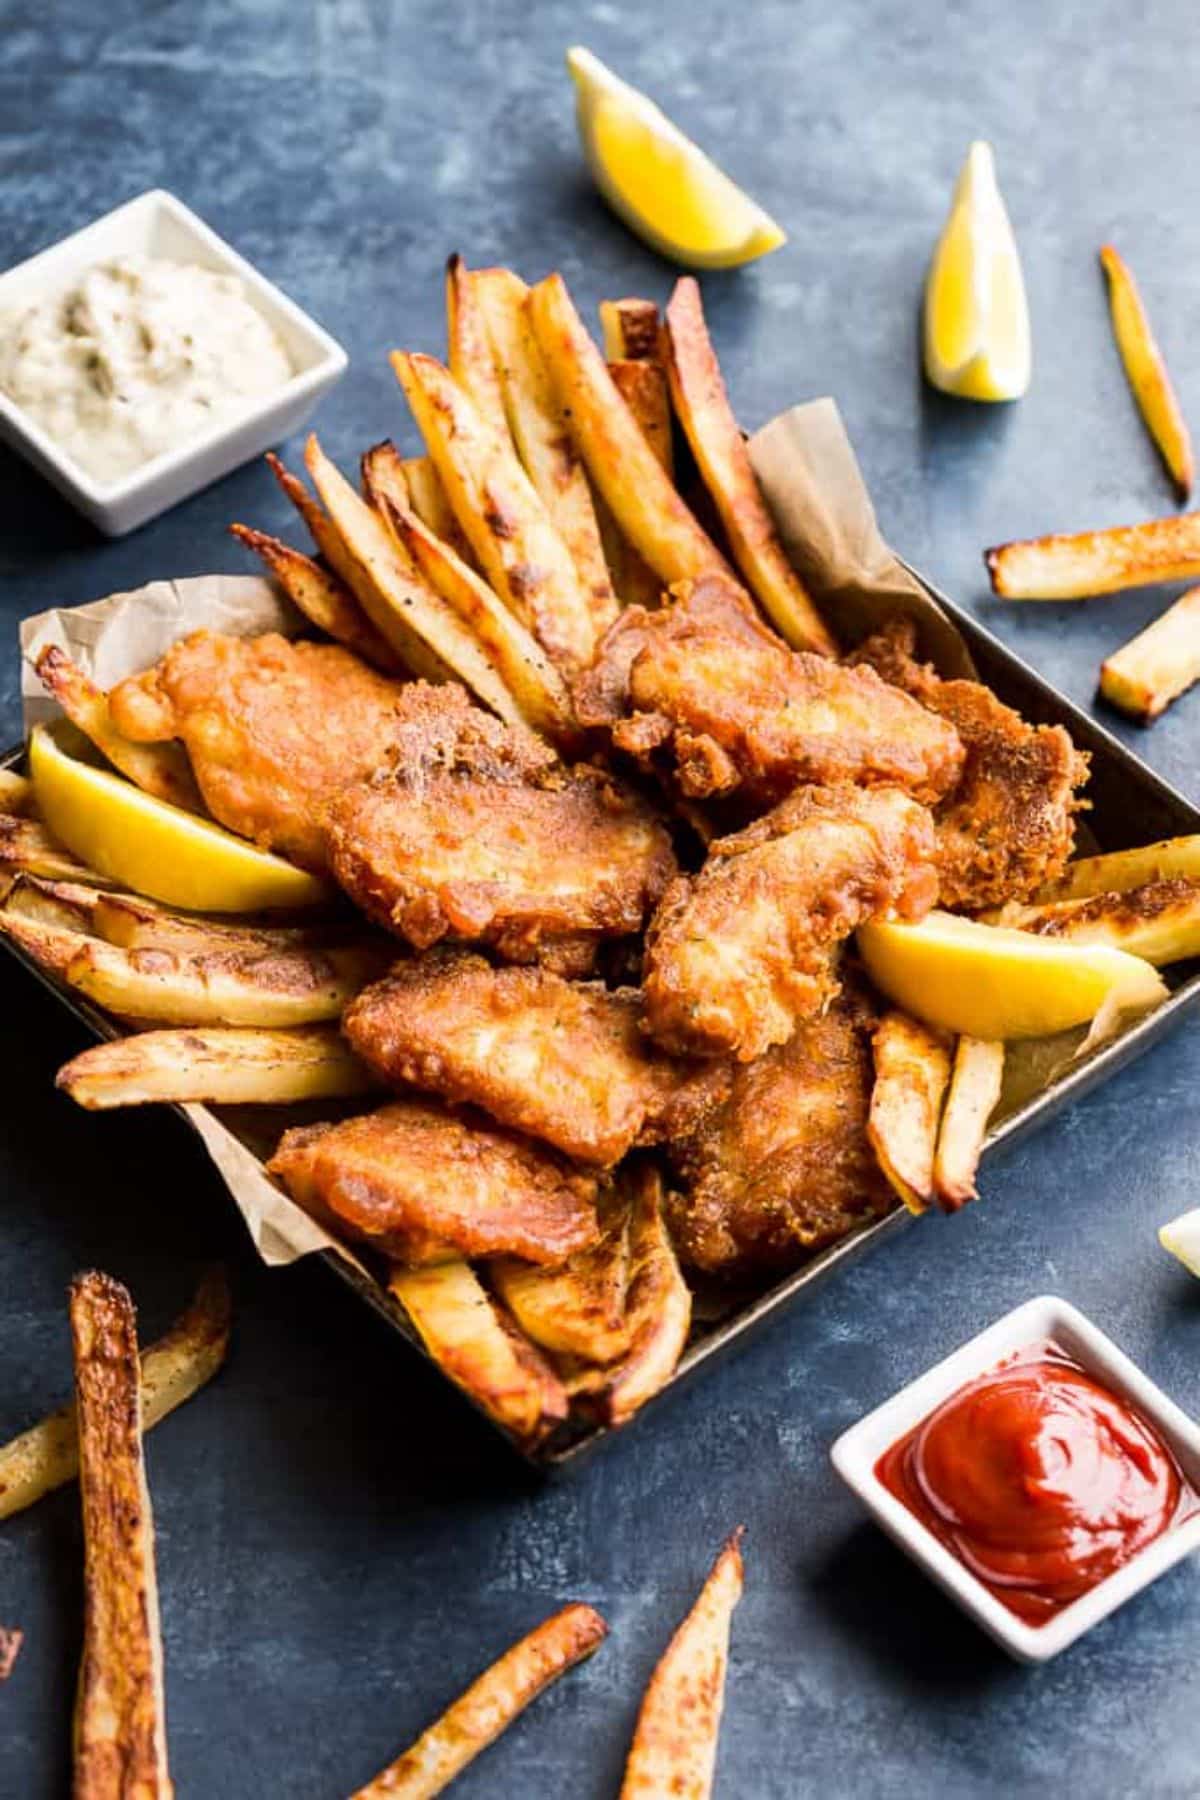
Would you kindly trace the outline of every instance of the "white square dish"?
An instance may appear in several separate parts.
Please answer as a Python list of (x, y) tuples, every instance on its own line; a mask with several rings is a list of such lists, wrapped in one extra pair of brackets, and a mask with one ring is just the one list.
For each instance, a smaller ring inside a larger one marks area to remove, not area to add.
[(106, 535), (119, 536), (131, 531), (295, 431), (348, 366), (345, 351), (329, 334), (258, 272), (179, 200), (165, 190), (150, 190), (0, 275), (0, 317), (33, 298), (66, 288), (87, 269), (113, 258), (140, 253), (196, 264), (241, 278), (247, 297), (280, 337), (292, 362), (293, 377), (225, 422), (107, 484), (88, 474), (7, 396), (0, 392), (0, 438), (10, 444)]
[(1200, 1489), (1200, 1429), (1111, 1340), (1074, 1307), (1056, 1296), (1039, 1296), (1010, 1312), (844, 1432), (831, 1449), (833, 1468), (873, 1515), (876, 1521), (983, 1630), (1020, 1662), (1039, 1663), (1056, 1655), (1186, 1555), (1200, 1548), (1200, 1512), (1170, 1527), (1117, 1570), (1040, 1626), (1016, 1617), (879, 1479), (874, 1470), (883, 1453), (926, 1419), (947, 1398), (1015, 1352), (1044, 1339), (1051, 1339), (1105, 1386), (1128, 1401), (1158, 1430), (1191, 1486)]

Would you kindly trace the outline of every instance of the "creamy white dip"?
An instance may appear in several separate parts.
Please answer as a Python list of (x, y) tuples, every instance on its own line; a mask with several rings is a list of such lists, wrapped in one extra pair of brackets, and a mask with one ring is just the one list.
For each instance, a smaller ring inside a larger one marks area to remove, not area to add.
[(103, 482), (113, 481), (166, 450), (177, 448), (289, 380), (293, 372), (288, 354), (274, 330), (248, 300), (241, 280), (200, 266), (137, 255), (92, 268), (69, 291), (35, 301), (0, 327), (0, 388), (88, 473)]

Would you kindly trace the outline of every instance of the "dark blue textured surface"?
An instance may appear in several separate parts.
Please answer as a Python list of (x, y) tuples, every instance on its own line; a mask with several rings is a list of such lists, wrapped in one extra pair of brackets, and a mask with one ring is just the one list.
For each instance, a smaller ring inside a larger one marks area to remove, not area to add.
[[(844, 1425), (992, 1317), (1035, 1292), (1053, 1289), (1085, 1308), (1187, 1408), (1200, 1408), (1200, 1289), (1156, 1247), (1155, 1226), (1196, 1200), (1200, 1036), (1178, 1037), (990, 1169), (986, 1202), (952, 1222), (928, 1221), (836, 1279), (745, 1352), (554, 1490), (529, 1486), (466, 1411), (318, 1268), (265, 1273), (196, 1144), (168, 1117), (86, 1118), (52, 1092), (54, 1068), (84, 1040), (39, 988), (0, 961), (0, 1048), (5, 1070), (0, 1241), (0, 1438), (60, 1399), (70, 1379), (63, 1290), (72, 1270), (96, 1261), (131, 1282), (152, 1333), (184, 1302), (198, 1260), (222, 1250), (237, 1278), (237, 1346), (218, 1384), (153, 1435), (147, 1455), (158, 1524), (173, 1770), (185, 1800), (326, 1799), (361, 1783), (512, 1638), (568, 1596), (596, 1601), (614, 1628), (602, 1654), (543, 1701), (461, 1781), (461, 1794), (552, 1800), (613, 1794), (642, 1684), (724, 1532), (746, 1520), (749, 1585), (737, 1620), (718, 1790), (741, 1800), (1087, 1795), (1171, 1800), (1200, 1792), (1200, 1570), (1193, 1559), (1040, 1673), (1009, 1666), (863, 1520), (827, 1470), (827, 1446)], [(1200, 425), (1200, 199), (1194, 10), (1181, 0), (1124, 3), (794, 4), (387, 4), (385, 0), (7, 2), (0, 39), (0, 261), (11, 263), (149, 185), (170, 186), (342, 338), (353, 366), (318, 418), (326, 448), (346, 463), (378, 436), (409, 431), (383, 356), (392, 344), (441, 347), (440, 265), (451, 248), (536, 275), (557, 263), (588, 306), (605, 293), (665, 292), (670, 273), (605, 214), (581, 175), (560, 51), (580, 38), (652, 90), (783, 220), (792, 241), (759, 268), (706, 282), (710, 314), (737, 407), (752, 427), (788, 402), (828, 390), (839, 397), (892, 542), (1076, 698), (1089, 700), (1099, 659), (1162, 606), (1161, 593), (1067, 607), (1003, 608), (986, 598), (978, 550), (1002, 537), (1165, 512), (1170, 495), (1130, 403), (1108, 334), (1095, 248), (1112, 235), (1138, 271), (1193, 419)], [(992, 139), (1024, 254), (1035, 328), (1035, 387), (1014, 410), (960, 408), (922, 390), (915, 353), (919, 285), (958, 162), (973, 135)], [(124, 543), (103, 544), (19, 463), (0, 455), (0, 569), (7, 632), (20, 614), (172, 575), (245, 567), (225, 523), (288, 524), (266, 470), (249, 467)], [(0, 1528), (0, 1622), (25, 1628), (25, 1649), (0, 1697), (0, 1795), (42, 1800), (65, 1792), (80, 1595), (76, 1499), (68, 1492)], [(1197, 794), (1195, 696), (1146, 735), (1120, 727), (1171, 779)], [(13, 650), (0, 667), (3, 736), (18, 730)]]

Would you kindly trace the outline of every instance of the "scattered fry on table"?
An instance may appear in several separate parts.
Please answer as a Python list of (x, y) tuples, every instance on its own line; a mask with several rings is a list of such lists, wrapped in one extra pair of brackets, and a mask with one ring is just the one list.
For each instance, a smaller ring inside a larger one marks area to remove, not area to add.
[(1004, 544), (983, 552), (994, 592), (1001, 597), (1019, 600), (1068, 600), (1099, 596), (1134, 587), (1200, 577), (1200, 513), (1187, 513), (1127, 526), (1073, 534), (1058, 534)]
[(989, 1120), (1000, 1096), (1006, 1050), (1003, 1043), (961, 1036), (957, 1041), (951, 1076), (939, 1130), (933, 1174), (933, 1196), (942, 1210), (956, 1210), (968, 1201), (977, 1198), (976, 1174)]
[(1100, 673), (1100, 692), (1113, 706), (1146, 724), (1151, 722), (1200, 678), (1200, 585), (1189, 590), (1139, 634), (1103, 662)]
[(1115, 339), (1140, 412), (1182, 500), (1188, 499), (1194, 480), (1194, 462), (1189, 430), (1133, 274), (1113, 245), (1104, 245), (1098, 253), (1108, 281), (1111, 313)]
[(8, 1627), (0, 1627), (0, 1682), (6, 1681), (12, 1672), (24, 1640), (24, 1632), (18, 1628)]
[(946, 1038), (902, 1012), (890, 1011), (882, 1019), (873, 1036), (875, 1080), (871, 1099), (867, 1133), (882, 1170), (910, 1211), (918, 1213), (926, 1209), (934, 1193), (934, 1165), (943, 1101), (950, 1078), (951, 1060)]

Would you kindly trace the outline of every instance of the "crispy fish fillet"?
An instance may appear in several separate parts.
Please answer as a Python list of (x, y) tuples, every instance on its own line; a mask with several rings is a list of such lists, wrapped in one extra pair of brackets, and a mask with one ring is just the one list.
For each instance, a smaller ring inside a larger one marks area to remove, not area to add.
[(664, 890), (676, 867), (668, 833), (648, 803), (598, 769), (560, 765), (529, 733), (524, 739), (477, 709), (456, 689), (427, 688), (404, 706), (394, 771), (342, 789), (327, 810), (327, 843), (333, 872), (356, 904), (381, 925), (420, 949), (446, 938), (488, 943), (510, 962), (550, 961), (562, 971), (579, 972), (581, 943), (635, 933)]
[(737, 1071), (729, 1096), (690, 1139), (673, 1147), (671, 1156), (684, 1188), (668, 1197), (668, 1218), (680, 1256), (698, 1269), (735, 1277), (766, 1270), (781, 1274), (851, 1231), (890, 1210), (896, 1202), (868, 1143), (866, 1128), (873, 1078), (870, 1036), (876, 1013), (854, 985), (849, 983), (825, 1014), (802, 1024), (790, 1040)]
[(512, 1254), (534, 1263), (556, 1263), (599, 1240), (595, 1181), (552, 1153), (497, 1128), (483, 1118), (451, 1114), (432, 1102), (394, 1102), (372, 1113), (337, 1123), (299, 1127), (287, 1131), (268, 1166), (305, 1210), (395, 1260), (414, 1266), (468, 1256)]
[(183, 740), (204, 800), (214, 818), (232, 830), (319, 872), (325, 867), (320, 815), (325, 801), (345, 782), (362, 778), (387, 762), (402, 683), (376, 672), (340, 646), (288, 640), (275, 633), (243, 639), (201, 629), (179, 642), (149, 671), (120, 683), (109, 696), (112, 718), (123, 735), (141, 742)]
[(764, 804), (781, 798), (799, 782), (833, 784), (844, 781), (897, 784), (921, 800), (934, 801), (954, 785), (961, 771), (963, 752), (954, 728), (909, 699), (862, 668), (850, 668), (824, 656), (792, 650), (758, 618), (743, 595), (726, 581), (709, 577), (674, 589), (671, 603), (655, 612), (631, 606), (606, 634), (593, 667), (576, 683), (575, 702), (581, 724), (609, 729), (614, 746), (660, 768), (667, 766), (688, 798), (703, 798), (742, 786)]
[(910, 620), (896, 620), (866, 641), (851, 660), (858, 666), (867, 666), (953, 724), (967, 752), (960, 779), (935, 810), (941, 905), (972, 912), (1027, 897), (1061, 872), (1074, 846), (1074, 816), (1082, 804), (1077, 791), (1087, 779), (1089, 757), (1076, 749), (1063, 726), (1031, 726), (982, 684), (968, 680), (942, 680), (931, 666), (915, 661), (915, 628)]
[(820, 1010), (837, 987), (831, 969), (831, 950), (861, 924), (879, 916), (919, 919), (933, 905), (937, 889), (932, 822), (928, 811), (897, 788), (803, 787), (743, 832), (714, 841), (700, 875), (673, 883), (652, 922), (648, 936), (643, 980), (644, 1024), (661, 1045), (680, 1054), (732, 1054), (747, 1062), (789, 1038), (798, 1024)]
[(687, 1063), (663, 1053), (639, 1032), (640, 997), (636, 989), (607, 990), (601, 983), (573, 983), (541, 968), (495, 968), (479, 955), (450, 950), (396, 965), (389, 975), (363, 992), (343, 1017), (345, 1034), (362, 1059), (389, 1084), (406, 1083), (482, 1107), (501, 1123), (542, 1139), (569, 1155), (598, 1166), (614, 1166), (632, 1147), (685, 1133), (699, 1115), (723, 1096), (730, 1079), (725, 1065)]

